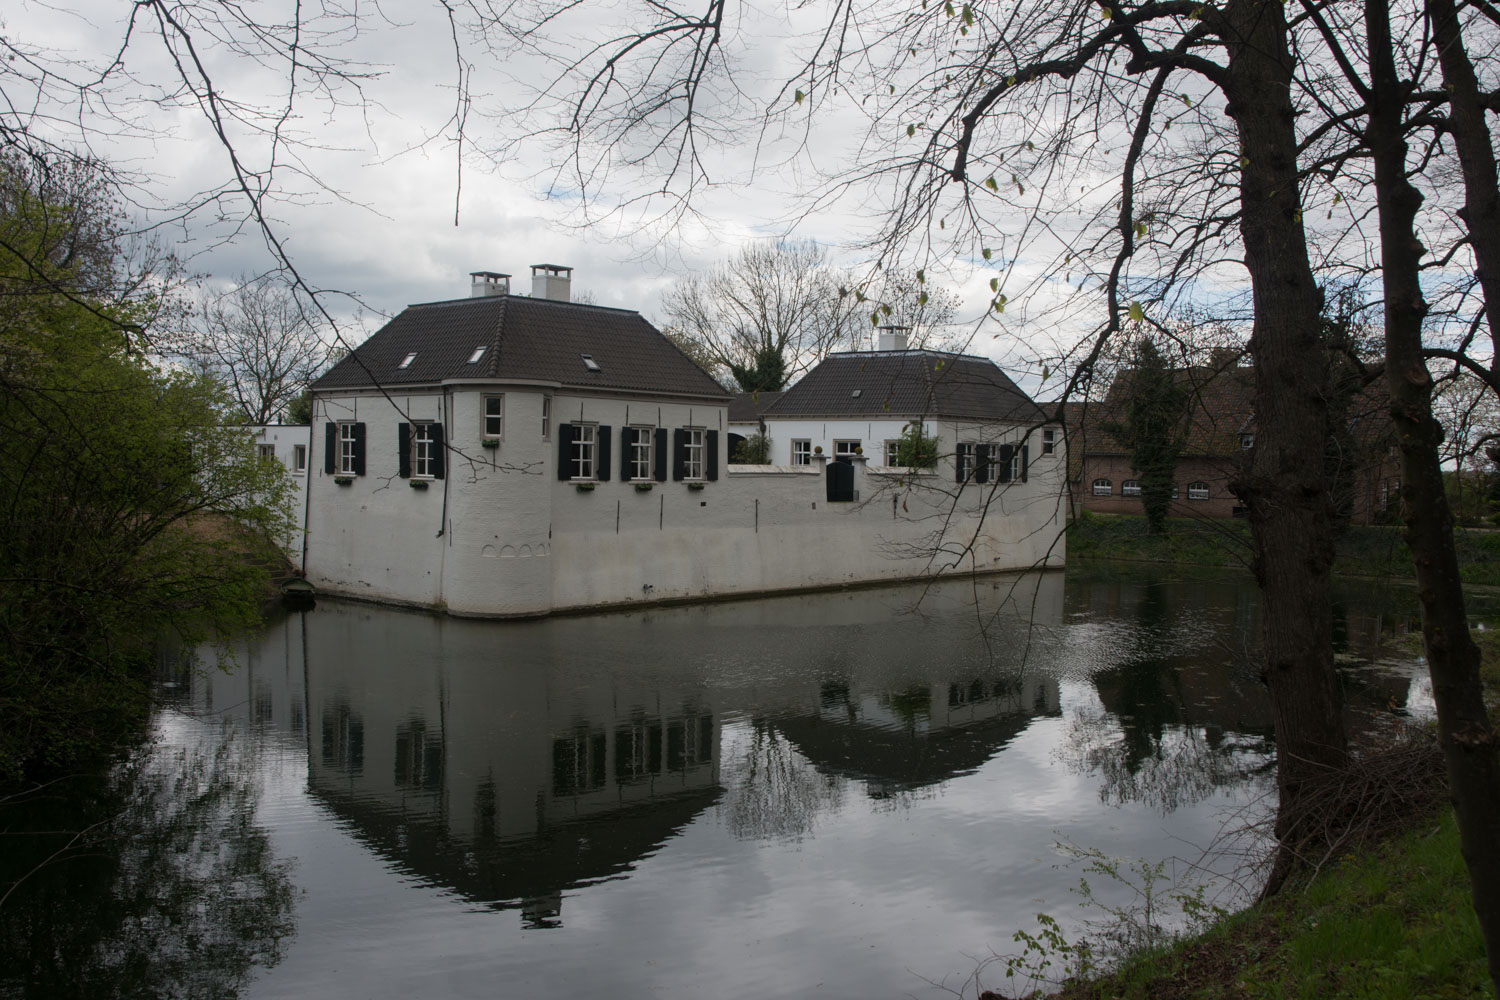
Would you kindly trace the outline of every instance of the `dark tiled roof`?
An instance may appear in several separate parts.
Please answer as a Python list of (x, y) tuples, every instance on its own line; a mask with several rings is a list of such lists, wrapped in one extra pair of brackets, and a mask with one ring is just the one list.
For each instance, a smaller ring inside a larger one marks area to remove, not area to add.
[(848, 352), (829, 355), (764, 412), (767, 417), (789, 418), (796, 417), (936, 417), (1030, 422), (1045, 419), (1041, 410), (999, 367), (986, 358), (924, 350)]
[[(319, 390), (431, 383), (454, 378), (524, 378), (621, 391), (659, 392), (724, 398), (728, 393), (635, 311), (520, 296), (503, 295), (410, 305), (313, 384)], [(601, 370), (592, 373), (581, 358), (589, 354)], [(468, 361), (480, 345), (487, 349), (476, 364)], [(413, 351), (417, 355), (406, 369), (398, 366)]]
[(784, 395), (779, 392), (738, 393), (732, 396), (728, 408), (728, 421), (732, 423), (751, 423)]

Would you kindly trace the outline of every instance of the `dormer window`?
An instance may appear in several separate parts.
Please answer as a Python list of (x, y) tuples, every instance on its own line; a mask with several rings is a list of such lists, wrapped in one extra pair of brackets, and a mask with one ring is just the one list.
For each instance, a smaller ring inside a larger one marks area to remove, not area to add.
[(601, 373), (603, 368), (593, 359), (591, 355), (586, 353), (580, 355), (587, 370), (592, 373)]
[(402, 362), (398, 365), (398, 369), (406, 369), (411, 365), (417, 356), (417, 352), (411, 352), (406, 355)]
[(482, 345), (477, 347), (468, 359), (467, 364), (474, 364), (480, 361), (487, 349), (487, 346)]

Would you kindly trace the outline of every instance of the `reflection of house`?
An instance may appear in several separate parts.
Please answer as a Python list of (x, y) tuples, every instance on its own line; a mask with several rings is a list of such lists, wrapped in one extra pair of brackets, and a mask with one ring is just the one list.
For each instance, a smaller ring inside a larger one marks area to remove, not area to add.
[[(1240, 365), (1240, 352), (1230, 348), (1216, 352), (1210, 364), (1177, 369), (1173, 374), (1188, 390), (1185, 445), (1178, 461), (1171, 512), (1176, 516), (1240, 517), (1245, 511), (1229, 487), (1255, 443), (1254, 398), (1254, 368)], [(1103, 513), (1141, 513), (1140, 484), (1128, 451), (1107, 428), (1125, 420), (1133, 373), (1127, 370), (1113, 380), (1103, 401), (1068, 404), (1063, 417), (1068, 429), (1071, 492), (1083, 509)], [(1390, 453), (1390, 426), (1380, 382), (1352, 398), (1347, 413), (1341, 415), (1348, 434), (1341, 434), (1333, 450), (1348, 455), (1341, 487), (1355, 519), (1366, 524), (1380, 517), (1399, 490), (1399, 470)]]
[(856, 505), (866, 469), (841, 462), (825, 479), (821, 461), (797, 468), (728, 467), (728, 394), (636, 312), (569, 302), (570, 268), (534, 265), (532, 297), (509, 294), (509, 276), (478, 271), (470, 298), (410, 306), (315, 383), (305, 574), (321, 591), (485, 616), (539, 616), (556, 610), (689, 600), (928, 576), (951, 567), (931, 557), (953, 536), (967, 556), (963, 569), (999, 570), (1061, 565), (1061, 468), (1042, 431), (1029, 448), (1024, 434), (1037, 409), (989, 361), (902, 351), (919, 369), (934, 359), (939, 371), (893, 385), (908, 394), (890, 412), (920, 415), (928, 397), (991, 400), (937, 425), (967, 444), (967, 468), (976, 483), (995, 465), (995, 480), (1012, 486), (997, 502), (975, 490), (955, 505), (949, 491), (886, 505)]
[(853, 694), (847, 684), (824, 684), (817, 712), (777, 719), (774, 726), (821, 771), (865, 781), (874, 797), (936, 784), (971, 772), (996, 755), (1038, 717), (1058, 715), (1060, 693), (1056, 679), (1020, 674), (978, 676), (916, 684), (894, 692)]

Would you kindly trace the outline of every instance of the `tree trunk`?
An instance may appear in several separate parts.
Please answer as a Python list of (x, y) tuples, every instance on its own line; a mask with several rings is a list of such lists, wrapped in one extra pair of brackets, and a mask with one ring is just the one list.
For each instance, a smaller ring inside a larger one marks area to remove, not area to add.
[(1286, 20), (1281, 0), (1230, 0), (1226, 7), (1228, 65), (1227, 112), (1236, 120), (1241, 143), (1241, 232), (1252, 285), (1255, 317), (1250, 347), (1256, 371), (1254, 448), (1235, 489), (1250, 510), (1255, 572), (1262, 594), (1264, 674), (1272, 702), (1277, 743), (1279, 804), (1276, 831), (1281, 847), (1265, 892), (1275, 893), (1295, 865), (1295, 849), (1309, 820), (1304, 795), (1316, 781), (1342, 769), (1347, 762), (1347, 741), (1332, 653), (1330, 578), (1333, 555), (1333, 505), (1325, 474), (1324, 449), (1328, 434), (1325, 353), (1322, 341), (1322, 293), (1313, 278), (1301, 218)]
[(1483, 699), (1479, 651), (1469, 633), (1453, 535), (1453, 521), (1444, 490), (1440, 453), (1443, 431), (1431, 412), (1432, 380), (1423, 359), (1422, 324), (1428, 308), (1420, 283), (1420, 262), (1425, 249), (1416, 237), (1416, 216), (1424, 198), (1408, 180), (1404, 117), (1407, 92), (1396, 71), (1386, 0), (1364, 0), (1373, 83), (1366, 139), (1373, 156), (1380, 227), (1386, 336), (1386, 369), (1394, 422), (1401, 442), (1405, 536), (1413, 557), (1423, 617), (1423, 637), (1438, 715), (1440, 736), (1459, 825), (1461, 841), (1493, 981), (1500, 992), (1500, 774), (1500, 755)]

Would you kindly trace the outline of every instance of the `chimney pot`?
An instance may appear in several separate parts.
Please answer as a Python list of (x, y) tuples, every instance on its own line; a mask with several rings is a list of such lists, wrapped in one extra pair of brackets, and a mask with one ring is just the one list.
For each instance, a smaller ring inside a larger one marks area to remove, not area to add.
[(509, 274), (484, 271), (470, 272), (471, 280), (471, 297), (484, 297), (509, 294)]
[(908, 349), (908, 337), (910, 328), (905, 326), (882, 326), (880, 330), (878, 343), (880, 351), (903, 351)]
[(567, 302), (571, 300), (571, 273), (573, 268), (567, 266), (551, 264), (533, 264), (532, 269), (532, 297)]

